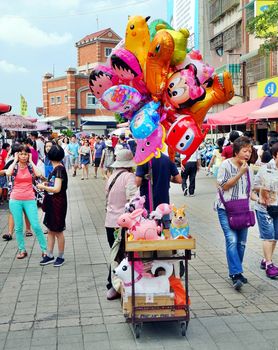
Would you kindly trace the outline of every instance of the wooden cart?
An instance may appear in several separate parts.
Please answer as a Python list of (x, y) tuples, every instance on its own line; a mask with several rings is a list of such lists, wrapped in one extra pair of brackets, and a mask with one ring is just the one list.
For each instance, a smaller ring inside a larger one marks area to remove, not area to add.
[[(176, 321), (180, 323), (182, 337), (186, 335), (186, 331), (190, 320), (189, 299), (188, 288), (188, 260), (190, 260), (192, 255), (191, 250), (196, 248), (195, 238), (171, 240), (173, 239), (164, 240), (143, 241), (128, 241), (126, 236), (125, 247), (129, 261), (131, 261), (132, 282), (131, 303), (130, 313), (125, 313), (126, 321), (132, 324), (136, 339), (140, 337), (142, 326), (144, 322), (169, 321)], [(148, 303), (142, 302), (142, 296), (139, 297), (135, 295), (134, 276), (134, 262), (137, 260), (183, 260), (185, 269), (184, 277), (185, 297), (185, 305), (175, 305), (173, 297), (169, 296), (159, 297), (154, 296), (152, 302)], [(184, 250), (184, 256), (169, 256), (169, 251), (174, 251), (177, 250)], [(150, 256), (137, 258), (134, 255), (135, 252), (150, 252)]]

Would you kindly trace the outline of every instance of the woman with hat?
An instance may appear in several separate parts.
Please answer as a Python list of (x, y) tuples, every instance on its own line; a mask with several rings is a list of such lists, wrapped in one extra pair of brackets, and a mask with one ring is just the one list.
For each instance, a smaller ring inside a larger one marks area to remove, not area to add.
[[(134, 196), (137, 190), (135, 174), (133, 172), (133, 167), (137, 166), (133, 159), (133, 155), (131, 151), (127, 149), (120, 149), (116, 156), (116, 161), (111, 164), (111, 167), (115, 169), (107, 182), (105, 190), (106, 192), (106, 211), (105, 226), (109, 245), (111, 249), (115, 240), (114, 233), (119, 227), (117, 223), (117, 220), (120, 215), (124, 213), (125, 204)], [(108, 290), (107, 295), (107, 300), (112, 300), (120, 297), (120, 295), (113, 287), (111, 279), (111, 269), (109, 269), (108, 283), (107, 286)]]

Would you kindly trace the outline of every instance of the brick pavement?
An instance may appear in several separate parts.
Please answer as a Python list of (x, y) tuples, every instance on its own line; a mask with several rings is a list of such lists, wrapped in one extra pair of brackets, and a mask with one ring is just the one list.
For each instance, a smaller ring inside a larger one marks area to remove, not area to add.
[[(38, 245), (34, 238), (26, 238), (29, 257), (22, 261), (15, 260), (16, 244), (14, 240), (9, 242), (0, 241), (0, 349), (64, 350), (79, 349), (170, 349), (261, 349), (278, 349), (278, 289), (278, 281), (267, 279), (259, 267), (261, 256), (261, 247), (256, 227), (251, 229), (249, 235), (245, 263), (246, 276), (249, 282), (240, 293), (233, 290), (227, 275), (223, 236), (212, 208), (215, 191), (215, 180), (200, 173), (197, 182), (196, 197), (189, 198), (182, 195), (180, 186), (174, 184), (171, 189), (171, 199), (177, 206), (186, 202), (191, 231), (197, 239), (197, 256), (190, 263), (190, 295), (192, 303), (191, 318), (186, 338), (180, 336), (179, 328), (176, 322), (144, 324), (140, 340), (135, 340), (130, 326), (126, 324), (118, 300), (108, 302), (105, 297), (105, 283), (109, 251), (103, 226), (104, 218), (104, 183), (102, 179), (84, 181), (80, 181), (80, 176), (70, 180), (69, 199), (69, 210), (67, 220), (66, 243), (66, 264), (58, 270), (51, 266), (41, 267), (37, 264), (41, 257)], [(6, 231), (6, 206), (0, 208), (0, 232)]]

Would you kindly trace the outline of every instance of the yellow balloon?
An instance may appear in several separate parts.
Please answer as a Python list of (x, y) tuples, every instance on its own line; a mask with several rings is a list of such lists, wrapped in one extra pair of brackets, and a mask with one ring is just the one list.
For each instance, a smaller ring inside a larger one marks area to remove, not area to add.
[(179, 64), (182, 63), (186, 56), (186, 52), (188, 39), (190, 34), (188, 30), (184, 28), (182, 28), (178, 31), (169, 29), (164, 29), (167, 27), (163, 24), (158, 24), (156, 27), (157, 31), (164, 30), (170, 34), (174, 40), (175, 46), (174, 52), (171, 59), (171, 66), (174, 66)]
[(125, 48), (130, 51), (136, 56), (140, 63), (142, 70), (144, 71), (145, 64), (150, 44), (150, 36), (149, 29), (147, 23), (150, 17), (149, 16), (145, 18), (141, 16), (130, 16), (127, 24), (125, 38)]

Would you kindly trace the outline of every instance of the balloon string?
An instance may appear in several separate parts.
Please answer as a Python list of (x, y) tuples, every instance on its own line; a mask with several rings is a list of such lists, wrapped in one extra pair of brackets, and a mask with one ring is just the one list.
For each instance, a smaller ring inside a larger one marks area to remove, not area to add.
[(153, 202), (152, 185), (152, 160), (150, 160), (149, 165), (149, 174), (148, 185), (149, 201), (149, 209), (151, 213), (153, 210)]

